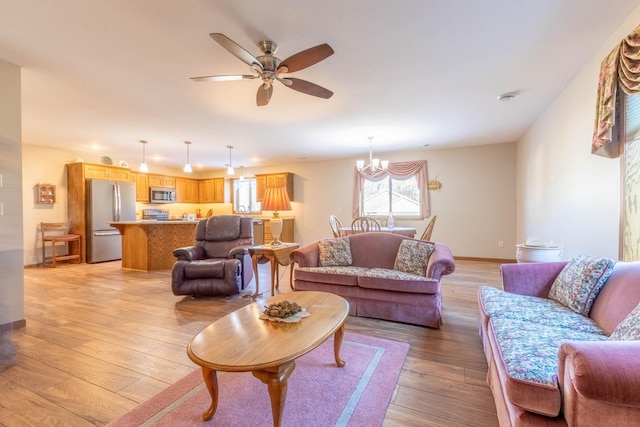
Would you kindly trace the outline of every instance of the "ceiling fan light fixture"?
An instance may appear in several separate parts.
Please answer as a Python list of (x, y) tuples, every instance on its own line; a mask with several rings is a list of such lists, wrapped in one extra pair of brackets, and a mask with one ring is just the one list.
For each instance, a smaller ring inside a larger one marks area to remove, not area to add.
[(146, 147), (147, 141), (143, 140), (138, 141), (142, 144), (143, 148), (142, 161), (139, 167), (139, 171), (142, 172), (148, 172), (149, 170), (148, 166), (145, 160), (146, 154)]
[(186, 173), (192, 173), (192, 167), (190, 163), (190, 152), (189, 148), (192, 142), (188, 141), (183, 142), (187, 145), (187, 160), (183, 170)]
[(303, 70), (321, 61), (334, 54), (333, 50), (328, 44), (324, 43), (299, 52), (283, 60), (274, 56), (279, 46), (274, 41), (266, 40), (259, 41), (258, 46), (263, 54), (256, 57), (222, 33), (212, 33), (208, 35), (230, 53), (241, 61), (250, 66), (257, 75), (223, 75), (192, 77), (191, 80), (200, 81), (213, 81), (246, 80), (260, 78), (263, 82), (256, 96), (256, 106), (266, 106), (271, 98), (273, 82), (277, 80), (289, 88), (305, 94), (325, 99), (329, 99), (333, 95), (332, 91), (311, 82), (295, 78), (283, 78), (282, 75)]

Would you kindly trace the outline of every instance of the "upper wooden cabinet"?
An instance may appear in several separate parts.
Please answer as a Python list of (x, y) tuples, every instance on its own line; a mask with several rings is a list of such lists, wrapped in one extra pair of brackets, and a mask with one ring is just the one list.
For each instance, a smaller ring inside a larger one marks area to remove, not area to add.
[(159, 187), (172, 188), (176, 188), (176, 179), (175, 177), (160, 175), (148, 175), (148, 187)]
[(290, 201), (294, 201), (294, 197), (293, 174), (286, 172), (285, 173), (265, 174), (256, 174), (256, 200), (259, 201), (263, 200), (266, 188), (285, 187)]
[(120, 181), (130, 181), (130, 170), (118, 167), (114, 167), (103, 165), (99, 165), (83, 163), (73, 163), (73, 165), (80, 165), (77, 167), (82, 169), (82, 174), (85, 179), (108, 179)]
[(224, 178), (213, 178), (209, 179), (199, 180), (198, 185), (199, 185), (198, 192), (198, 201), (201, 203), (224, 203)]
[(136, 202), (142, 202), (149, 203), (149, 193), (148, 176), (145, 174), (141, 174), (133, 172), (131, 174), (131, 182), (135, 183), (136, 187)]
[(176, 202), (181, 203), (199, 203), (199, 181), (194, 179), (184, 178), (176, 178)]

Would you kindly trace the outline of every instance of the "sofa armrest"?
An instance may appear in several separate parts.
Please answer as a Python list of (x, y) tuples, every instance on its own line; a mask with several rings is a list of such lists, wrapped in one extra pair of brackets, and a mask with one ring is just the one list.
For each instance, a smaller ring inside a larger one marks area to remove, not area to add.
[(429, 258), (429, 260), (426, 271), (426, 277), (438, 280), (440, 280), (443, 275), (451, 274), (455, 269), (455, 263), (450, 249), (445, 245), (441, 243), (435, 243), (435, 249)]
[(505, 264), (500, 266), (503, 290), (508, 292), (525, 295), (540, 297), (547, 297), (549, 290), (555, 279), (568, 262), (533, 262), (531, 263)]
[(318, 242), (314, 242), (301, 247), (291, 252), (290, 257), (293, 262), (297, 263), (299, 267), (317, 267), (319, 258)]
[(228, 258), (234, 258), (242, 261), (243, 260), (245, 256), (249, 254), (249, 248), (252, 246), (248, 245), (240, 245), (242, 246), (237, 246), (233, 248), (229, 251)]
[(598, 420), (618, 420), (618, 425), (624, 424), (624, 420), (636, 420), (640, 413), (640, 357), (640, 341), (585, 341), (583, 342), (568, 342), (561, 345), (558, 356), (559, 360), (559, 381), (563, 396), (563, 409), (568, 425), (587, 425), (591, 422), (598, 424)]
[(204, 259), (205, 253), (204, 248), (197, 246), (189, 246), (185, 247), (174, 249), (173, 254), (178, 260), (183, 260), (187, 261), (200, 260)]

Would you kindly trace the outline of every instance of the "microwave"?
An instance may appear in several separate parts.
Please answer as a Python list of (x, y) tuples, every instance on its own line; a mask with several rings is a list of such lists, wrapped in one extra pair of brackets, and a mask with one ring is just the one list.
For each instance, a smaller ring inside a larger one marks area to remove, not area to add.
[(150, 190), (150, 203), (176, 203), (176, 190), (171, 188), (156, 188), (152, 187)]

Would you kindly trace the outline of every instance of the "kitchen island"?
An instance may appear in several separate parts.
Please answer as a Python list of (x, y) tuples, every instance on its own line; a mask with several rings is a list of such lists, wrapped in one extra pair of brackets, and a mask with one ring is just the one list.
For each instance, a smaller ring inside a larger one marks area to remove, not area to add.
[(176, 260), (173, 254), (173, 250), (180, 247), (193, 245), (195, 241), (195, 233), (197, 221), (186, 221), (182, 220), (176, 221), (140, 220), (142, 221), (131, 221), (109, 222), (111, 226), (117, 228), (122, 236), (122, 267), (126, 268), (146, 271), (171, 269)]

